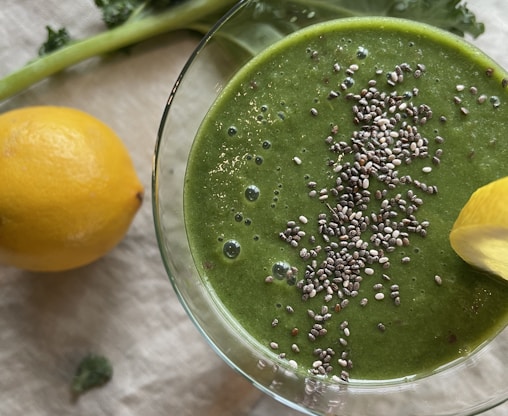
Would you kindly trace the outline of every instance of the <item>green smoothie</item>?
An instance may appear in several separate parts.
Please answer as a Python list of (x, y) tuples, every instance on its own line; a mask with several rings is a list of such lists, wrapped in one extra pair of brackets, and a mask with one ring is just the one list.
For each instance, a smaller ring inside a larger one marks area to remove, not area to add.
[(476, 351), (508, 324), (508, 285), (500, 279), (477, 270), (464, 263), (451, 249), (448, 236), (456, 217), (474, 189), (508, 174), (507, 72), (458, 38), (413, 22), (379, 18), (341, 20), (317, 25), (293, 34), (254, 58), (228, 83), (202, 123), (190, 153), (184, 191), (184, 205), (187, 234), (198, 272), (213, 296), (264, 353), (286, 361), (303, 372), (345, 380), (384, 380), (426, 375)]

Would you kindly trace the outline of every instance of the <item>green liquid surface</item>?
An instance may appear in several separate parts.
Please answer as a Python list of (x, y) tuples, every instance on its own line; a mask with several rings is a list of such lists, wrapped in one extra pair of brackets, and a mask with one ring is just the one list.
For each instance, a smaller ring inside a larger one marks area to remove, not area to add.
[(508, 284), (467, 265), (451, 250), (448, 236), (456, 216), (476, 188), (508, 174), (507, 103), (506, 73), (482, 54), (456, 38), (416, 24), (385, 19), (349, 19), (317, 25), (286, 38), (252, 60), (227, 85), (201, 125), (189, 158), (184, 193), (187, 234), (199, 274), (235, 321), (269, 354), (296, 362), (301, 371), (347, 379), (382, 380), (427, 374), (473, 352), (503, 329), (508, 321)]

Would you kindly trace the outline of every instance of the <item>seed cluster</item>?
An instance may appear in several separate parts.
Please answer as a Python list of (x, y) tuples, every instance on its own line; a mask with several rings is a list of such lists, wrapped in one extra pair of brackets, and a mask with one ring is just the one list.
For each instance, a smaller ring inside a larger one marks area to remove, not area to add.
[[(394, 258), (392, 253), (399, 248), (408, 247), (412, 238), (426, 238), (431, 222), (419, 217), (419, 211), (427, 198), (438, 193), (437, 186), (429, 182), (433, 171), (440, 166), (444, 153), (442, 146), (446, 139), (437, 134), (429, 138), (420, 131), (434, 116), (431, 106), (422, 102), (418, 88), (403, 90), (407, 79), (413, 79), (413, 85), (426, 75), (427, 67), (420, 62), (413, 68), (407, 63), (402, 63), (387, 72), (377, 69), (374, 77), (355, 93), (351, 91), (360, 65), (343, 66), (337, 62), (332, 65), (332, 74), (346, 74), (336, 89), (329, 91), (326, 98), (331, 101), (341, 99), (350, 104), (352, 123), (356, 126), (351, 136), (344, 136), (339, 125), (332, 126), (329, 135), (323, 139), (331, 154), (327, 163), (333, 183), (323, 186), (314, 180), (307, 181), (308, 197), (320, 202), (324, 209), (314, 220), (301, 214), (296, 220), (289, 220), (278, 237), (297, 250), (306, 267), (301, 272), (295, 267), (288, 267), (286, 281), (300, 290), (302, 302), (315, 298), (323, 300), (319, 310), (307, 309), (310, 325), (305, 329), (308, 340), (314, 343), (326, 336), (331, 328), (340, 335), (330, 340), (327, 348), (315, 348), (310, 373), (316, 375), (332, 375), (336, 380), (349, 381), (349, 371), (353, 368), (348, 341), (352, 331), (345, 319), (337, 326), (333, 318), (357, 298), (360, 307), (366, 307), (370, 300), (377, 302), (391, 302), (396, 308), (403, 302), (399, 284), (393, 283), (390, 268)], [(470, 111), (462, 101), (470, 102), (464, 93), (475, 96), (478, 104), (490, 102), (495, 110), (501, 105), (498, 97), (481, 94), (476, 87), (457, 84), (451, 98), (462, 117), (467, 117)], [(406, 167), (416, 161), (423, 165), (417, 179), (404, 172)], [(383, 322), (378, 322), (376, 329), (382, 333), (390, 329)], [(365, 280), (371, 282), (371, 291), (359, 290)], [(308, 110), (313, 119), (321, 115), (315, 106)], [(410, 255), (405, 255), (399, 260), (403, 265), (411, 262)], [(434, 275), (434, 281), (439, 287), (443, 284), (442, 276)], [(292, 353), (300, 353), (300, 347), (294, 342), (291, 347)], [(291, 336), (296, 337), (303, 328), (292, 328)], [(303, 161), (299, 157), (293, 157), (294, 164), (301, 165)], [(318, 51), (312, 51), (311, 58), (319, 60)], [(438, 122), (446, 123), (447, 117), (441, 114)], [(294, 313), (293, 307), (286, 306), (287, 313)], [(278, 344), (272, 341), (271, 348), (278, 350)], [(508, 86), (508, 81), (503, 79), (503, 87)], [(269, 275), (265, 281), (272, 282), (273, 278)], [(274, 320), (271, 326), (276, 326), (279, 320)], [(286, 354), (282, 351), (279, 355), (283, 359)]]
[[(378, 88), (379, 79), (371, 79), (359, 93), (346, 93), (343, 98), (351, 103), (352, 121), (357, 127), (350, 138), (341, 138), (340, 126), (334, 126), (324, 140), (331, 154), (328, 164), (335, 182), (333, 186), (320, 187), (316, 181), (308, 181), (308, 196), (322, 202), (325, 209), (316, 219), (317, 225), (302, 215), (295, 221), (288, 221), (285, 228), (278, 236), (299, 251), (299, 256), (307, 263), (303, 275), (295, 282), (303, 301), (322, 295), (323, 305), (319, 312), (309, 309), (307, 313), (312, 321), (306, 337), (312, 342), (326, 335), (334, 313), (340, 312), (358, 295), (363, 279), (380, 277), (372, 286), (372, 299), (383, 302), (388, 297), (396, 307), (402, 303), (398, 284), (384, 287), (391, 279), (389, 272), (392, 261), (391, 254), (399, 247), (407, 247), (413, 235), (427, 237), (429, 221), (419, 219), (417, 215), (426, 195), (437, 194), (437, 186), (401, 173), (401, 169), (419, 159), (428, 162), (422, 169), (422, 175), (429, 175), (441, 162), (443, 151), (440, 147), (434, 153), (429, 150), (431, 140), (420, 133), (419, 129), (433, 117), (432, 109), (426, 104), (417, 104), (413, 102), (420, 92), (417, 88), (402, 92), (396, 90), (407, 77), (420, 78), (427, 69), (421, 63), (414, 70), (406, 63), (402, 63), (386, 74), (386, 88)], [(353, 364), (349, 356), (347, 339), (352, 331), (344, 320), (339, 326), (342, 336), (326, 350), (318, 348), (313, 352), (316, 358), (310, 371), (318, 376), (334, 372), (333, 362), (339, 365), (339, 379), (347, 381)], [(355, 65), (345, 69), (347, 77), (340, 85), (340, 90), (344, 91), (354, 84), (353, 76), (360, 69)], [(317, 226), (317, 234), (308, 235), (304, 229), (307, 224)], [(328, 96), (331, 101), (341, 97), (341, 91), (331, 91)], [(438, 146), (445, 141), (440, 135), (431, 139)], [(358, 302), (365, 307), (369, 300), (366, 296)], [(386, 331), (385, 324), (378, 323), (377, 330)], [(404, 256), (402, 264), (410, 262), (410, 256)], [(342, 69), (337, 63), (333, 69), (336, 73)], [(319, 116), (313, 107), (310, 112), (315, 117)], [(292, 351), (299, 351), (298, 345), (293, 344)], [(293, 269), (291, 278), (300, 273)]]
[[(315, 197), (324, 202), (327, 210), (319, 215), (317, 221), (319, 236), (311, 235), (308, 242), (322, 241), (311, 248), (300, 248), (300, 258), (311, 261), (306, 268), (304, 278), (297, 283), (305, 300), (325, 291), (325, 302), (330, 302), (336, 294), (341, 300), (357, 296), (359, 287), (364, 275), (374, 275), (373, 264), (378, 264), (384, 269), (390, 269), (390, 255), (397, 247), (408, 246), (411, 233), (426, 237), (429, 221), (420, 221), (415, 215), (423, 203), (423, 194), (436, 194), (438, 190), (436, 186), (400, 173), (400, 166), (411, 164), (415, 159), (427, 159), (430, 164), (422, 169), (422, 173), (431, 173), (432, 165), (440, 165), (443, 150), (438, 148), (434, 154), (429, 153), (429, 139), (420, 134), (418, 128), (433, 116), (431, 108), (425, 104), (415, 105), (411, 100), (420, 93), (417, 88), (405, 93), (379, 91), (376, 87), (377, 82), (374, 78), (359, 94), (348, 93), (345, 98), (352, 102), (353, 121), (358, 127), (348, 141), (338, 140), (338, 127), (332, 129), (331, 133), (325, 140), (331, 152), (337, 156), (330, 159), (328, 164), (335, 176), (335, 186), (320, 189), (315, 181), (308, 182), (309, 197)], [(387, 74), (387, 83), (391, 86), (403, 82), (403, 74), (413, 73), (418, 78), (426, 67), (420, 64), (414, 72), (408, 64), (403, 63)], [(279, 236), (294, 247), (300, 247), (301, 238), (306, 235), (296, 221), (288, 221), (286, 230)], [(409, 189), (396, 193), (391, 191), (410, 184), (420, 192)], [(316, 260), (322, 251), (326, 257), (321, 263)], [(445, 140), (437, 135), (434, 142), (441, 143)], [(402, 262), (409, 262), (410, 258), (406, 256)], [(376, 288), (381, 289), (383, 284), (377, 283)], [(372, 200), (378, 201), (376, 210)], [(343, 161), (347, 155), (351, 161)]]

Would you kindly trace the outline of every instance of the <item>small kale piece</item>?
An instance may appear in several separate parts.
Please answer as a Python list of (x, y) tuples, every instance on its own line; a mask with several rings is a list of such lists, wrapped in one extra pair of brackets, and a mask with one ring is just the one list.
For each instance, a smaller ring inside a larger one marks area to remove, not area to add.
[(42, 45), (39, 49), (38, 54), (40, 56), (42, 56), (59, 49), (69, 43), (71, 39), (69, 34), (66, 28), (61, 28), (56, 31), (51, 28), (50, 26), (46, 26), (47, 32), (47, 39)]
[(102, 356), (90, 354), (81, 361), (78, 367), (72, 383), (72, 391), (78, 394), (86, 391), (92, 388), (103, 385), (111, 379), (113, 371), (112, 366), (108, 359)]
[(103, 16), (103, 20), (106, 25), (110, 29), (123, 24), (127, 21), (135, 10), (139, 7), (142, 2), (139, 0), (95, 0), (96, 6), (100, 8)]

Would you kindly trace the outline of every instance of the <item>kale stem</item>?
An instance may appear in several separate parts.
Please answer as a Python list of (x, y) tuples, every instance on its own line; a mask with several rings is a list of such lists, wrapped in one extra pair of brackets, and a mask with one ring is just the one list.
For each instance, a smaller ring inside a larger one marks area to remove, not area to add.
[(188, 28), (194, 22), (214, 14), (223, 14), (235, 4), (235, 0), (191, 0), (181, 3), (159, 14), (147, 16), (101, 33), (86, 39), (74, 42), (45, 56), (38, 58), (0, 80), (0, 102), (53, 74), (96, 55), (102, 55), (131, 45), (154, 36), (171, 31)]

